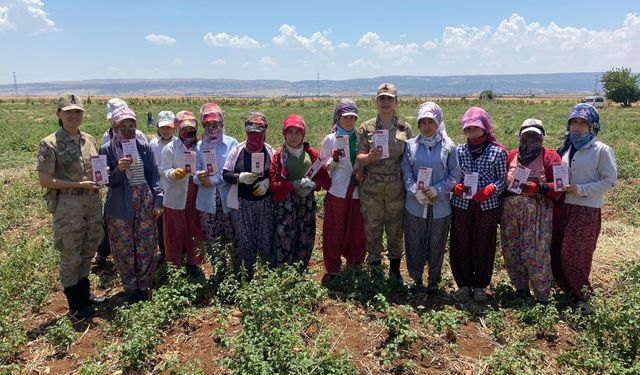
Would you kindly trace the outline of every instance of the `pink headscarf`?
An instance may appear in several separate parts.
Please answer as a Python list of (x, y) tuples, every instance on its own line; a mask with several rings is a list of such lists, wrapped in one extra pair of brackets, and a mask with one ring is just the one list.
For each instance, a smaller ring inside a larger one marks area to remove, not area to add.
[(127, 107), (123, 106), (118, 108), (113, 111), (110, 120), (112, 128), (112, 135), (111, 143), (114, 151), (118, 158), (119, 159), (123, 157), (122, 144), (122, 137), (116, 128), (119, 123), (127, 119), (131, 119), (135, 122), (137, 127), (137, 121), (135, 112)]
[(488, 113), (484, 109), (480, 107), (471, 107), (464, 113), (462, 119), (461, 123), (463, 131), (466, 127), (474, 126), (479, 127), (485, 130), (488, 141), (505, 150), (506, 150), (505, 146), (498, 142), (493, 132), (493, 126), (490, 118)]
[(220, 107), (215, 103), (208, 103), (203, 105), (200, 110), (202, 123), (209, 122), (218, 122), (222, 125), (215, 129), (207, 128), (209, 127), (204, 128), (204, 132), (202, 138), (202, 147), (205, 149), (211, 149), (222, 140), (224, 133), (224, 116)]
[(299, 129), (302, 134), (302, 136), (304, 139), (306, 132), (304, 119), (299, 115), (295, 114), (289, 114), (283, 121), (283, 129), (282, 131), (283, 135), (286, 135), (286, 131), (291, 127), (295, 127)]

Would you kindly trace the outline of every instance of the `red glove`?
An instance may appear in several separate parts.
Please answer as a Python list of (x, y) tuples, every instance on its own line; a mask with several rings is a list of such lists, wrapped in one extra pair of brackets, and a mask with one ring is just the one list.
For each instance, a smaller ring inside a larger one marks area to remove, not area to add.
[(335, 162), (339, 162), (339, 155), (337, 150), (333, 150), (332, 155), (332, 160)]
[(485, 202), (496, 190), (496, 186), (492, 184), (488, 184), (481, 190), (476, 193), (472, 198), (472, 199), (481, 204)]
[(522, 193), (523, 193), (527, 195), (531, 195), (538, 194), (540, 191), (540, 186), (538, 183), (531, 181), (521, 184), (522, 189)]
[(462, 183), (458, 183), (453, 187), (452, 191), (454, 195), (458, 196), (462, 196), (464, 191), (464, 186)]

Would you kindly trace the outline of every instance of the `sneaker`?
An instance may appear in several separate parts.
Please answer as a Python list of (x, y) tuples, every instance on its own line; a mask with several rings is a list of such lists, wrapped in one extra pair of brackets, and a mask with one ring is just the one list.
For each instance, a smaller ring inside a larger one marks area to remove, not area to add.
[(453, 294), (453, 298), (458, 301), (467, 301), (469, 298), (471, 294), (471, 288), (466, 286), (460, 288)]
[(96, 254), (94, 258), (93, 259), (93, 263), (95, 267), (100, 268), (105, 267), (107, 262), (106, 256), (100, 254)]
[(415, 295), (416, 294), (422, 293), (423, 289), (424, 289), (422, 280), (420, 279), (418, 280), (414, 280), (412, 285), (411, 285), (409, 289), (410, 293)]
[(477, 302), (483, 302), (487, 300), (487, 296), (483, 288), (474, 288), (473, 297), (474, 301)]

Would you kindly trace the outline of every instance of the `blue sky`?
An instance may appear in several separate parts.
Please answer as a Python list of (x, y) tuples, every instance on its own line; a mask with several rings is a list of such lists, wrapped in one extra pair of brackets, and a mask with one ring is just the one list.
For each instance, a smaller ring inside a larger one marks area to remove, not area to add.
[(120, 1), (0, 0), (0, 84), (11, 83), (14, 70), (20, 82), (114, 78), (210, 78), (302, 80), (311, 79), (342, 79), (388, 75), (450, 75), (603, 71), (620, 65), (640, 70), (640, 2), (634, 1), (388, 1), (225, 1)]

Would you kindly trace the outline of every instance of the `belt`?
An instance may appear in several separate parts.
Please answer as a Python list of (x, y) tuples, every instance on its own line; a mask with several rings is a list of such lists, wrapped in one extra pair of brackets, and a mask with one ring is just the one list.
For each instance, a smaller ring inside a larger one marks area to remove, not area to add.
[(98, 194), (98, 190), (79, 188), (69, 188), (67, 189), (59, 189), (60, 194), (67, 195), (81, 195), (85, 196)]
[(367, 172), (365, 178), (378, 182), (391, 182), (399, 180), (401, 180), (401, 174), (382, 174), (371, 172)]

